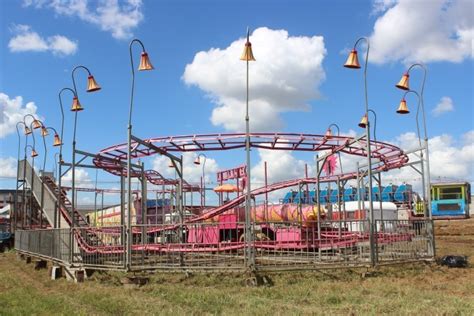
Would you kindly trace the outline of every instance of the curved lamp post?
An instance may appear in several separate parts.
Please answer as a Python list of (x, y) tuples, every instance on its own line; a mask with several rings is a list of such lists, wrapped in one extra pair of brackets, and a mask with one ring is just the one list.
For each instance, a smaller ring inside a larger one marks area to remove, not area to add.
[[(335, 123), (331, 123), (328, 127), (326, 132), (325, 135), (326, 138), (329, 139), (333, 136), (332, 129), (332, 127), (335, 127), (337, 131), (337, 135), (339, 138), (340, 134), (340, 130), (339, 126)], [(341, 174), (343, 173), (342, 162), (340, 154), (340, 152), (338, 152), (339, 162)], [(338, 142), (339, 144), (339, 141)]]
[[(131, 260), (128, 258), (131, 253), (131, 244), (132, 240), (131, 231), (131, 206), (133, 202), (132, 189), (132, 174), (131, 158), (132, 150), (131, 146), (132, 132), (132, 119), (134, 96), (135, 76), (135, 72), (133, 60), (133, 53), (132, 49), (134, 43), (138, 43), (142, 49), (140, 64), (138, 68), (139, 71), (153, 70), (154, 68), (151, 63), (143, 43), (138, 39), (133, 39), (129, 45), (129, 50), (131, 70), (131, 89), (128, 124), (127, 145), (127, 197), (126, 201), (127, 205), (127, 220), (126, 224), (127, 246), (127, 260), (125, 261)], [(128, 268), (129, 263), (127, 261), (127, 266)]]
[(343, 67), (354, 69), (360, 69), (356, 47), (361, 41), (365, 41), (367, 44), (367, 49), (365, 58), (364, 71), (364, 83), (365, 105), (365, 114), (367, 119), (366, 128), (366, 147), (367, 157), (368, 171), (369, 202), (370, 236), (371, 262), (374, 266), (376, 262), (375, 254), (374, 231), (374, 214), (372, 196), (372, 165), (371, 156), (370, 133), (370, 123), (368, 117), (369, 108), (368, 103), (367, 78), (367, 73), (368, 59), (370, 47), (370, 42), (368, 38), (364, 37), (360, 37), (355, 43), (353, 48), (349, 55)]
[(246, 61), (246, 114), (245, 118), (246, 126), (246, 171), (247, 175), (246, 187), (245, 210), (245, 238), (247, 254), (247, 267), (254, 270), (255, 260), (254, 253), (251, 247), (251, 239), (253, 238), (251, 230), (250, 214), (251, 204), (251, 176), (250, 147), (250, 141), (249, 118), (249, 61), (256, 61), (253, 54), (251, 42), (249, 40), (249, 28), (247, 28), (247, 36), (245, 45), (244, 50), (239, 60)]
[[(399, 114), (409, 114), (410, 112), (407, 105), (406, 100), (407, 95), (411, 93), (417, 96), (418, 100), (416, 115), (416, 122), (417, 132), (420, 150), (420, 157), (422, 162), (421, 167), (422, 178), (423, 194), (423, 198), (426, 204), (431, 204), (431, 202), (428, 198), (426, 191), (426, 183), (424, 165), (424, 155), (422, 147), (421, 137), (419, 123), (419, 115), (420, 105), (421, 105), (424, 127), (424, 134), (425, 144), (427, 147), (427, 140), (426, 123), (424, 119), (425, 117), (425, 110), (422, 102), (421, 101), (421, 96), (415, 91), (411, 90), (407, 90), (404, 94), (400, 102), (399, 107), (396, 112)], [(428, 212), (425, 208), (425, 216), (430, 216), (432, 212)], [(430, 189), (428, 187), (428, 192)]]
[[(54, 133), (53, 147), (63, 146), (62, 145), (61, 139), (55, 128), (51, 127), (42, 127), (42, 133), (44, 148), (44, 150), (43, 173), (46, 169), (47, 149), (45, 138), (49, 135), (49, 130), (53, 131)], [(43, 205), (44, 199), (44, 182), (42, 182), (41, 203), (41, 205)], [(57, 221), (57, 217), (56, 210), (54, 216), (53, 220), (54, 222), (53, 226), (55, 226)]]
[[(75, 79), (74, 75), (77, 70), (80, 69), (87, 71), (88, 75), (87, 89), (86, 92), (93, 92), (98, 91), (102, 88), (97, 84), (89, 69), (85, 66), (79, 65), (74, 68), (71, 73), (74, 91), (73, 105), (72, 106), (71, 111), (74, 112), (74, 127), (73, 131), (72, 154), (72, 179), (71, 192), (72, 196), (71, 203), (71, 225), (73, 229), (75, 225), (75, 218), (74, 213), (76, 205), (75, 188), (75, 164), (76, 142), (77, 118), (78, 112), (84, 110), (79, 101)], [(62, 105), (61, 108), (62, 111)]]
[[(57, 209), (55, 212), (55, 227), (59, 228), (60, 226), (59, 214), (58, 213), (61, 206), (61, 197), (62, 175), (62, 165), (64, 162), (62, 155), (62, 150), (63, 146), (62, 139), (63, 141), (64, 123), (65, 117), (64, 113), (64, 109), (62, 101), (62, 93), (66, 91), (71, 92), (73, 96), (73, 100), (71, 109), (80, 110), (81, 106), (78, 98), (74, 90), (66, 87), (60, 90), (58, 94), (61, 116), (61, 127), (59, 139), (60, 139), (59, 151), (58, 170), (58, 186), (57, 205)], [(56, 136), (54, 141), (56, 144)]]
[[(369, 109), (368, 108), (367, 113), (372, 113), (374, 117), (374, 126), (373, 130), (374, 134), (374, 138), (375, 142), (377, 140), (376, 133), (377, 116), (375, 111), (371, 109)], [(358, 126), (362, 128), (366, 128), (369, 124), (368, 123), (368, 118), (367, 114), (365, 115), (364, 115), (358, 125)]]
[(201, 187), (203, 194), (201, 198), (201, 206), (202, 208), (205, 207), (206, 186), (205, 183), (205, 165), (207, 158), (207, 156), (206, 155), (201, 153), (201, 154), (198, 155), (194, 161), (195, 166), (196, 165), (200, 165), (201, 164), (200, 159), (200, 157), (203, 157), (204, 159), (202, 167), (202, 174)]
[[(427, 70), (426, 66), (420, 63), (415, 63), (410, 66), (407, 71), (403, 74), (401, 79), (396, 85), (397, 88), (407, 91), (414, 91), (410, 90), (409, 79), (409, 74), (412, 69), (416, 67), (423, 69), (423, 77), (421, 85), (421, 90), (419, 95), (419, 104), (421, 104), (423, 118), (424, 136), (424, 143), (426, 154), (426, 180), (424, 180), (428, 187), (423, 187), (426, 192), (426, 196), (428, 207), (428, 218), (432, 219), (431, 191), (431, 178), (430, 174), (429, 151), (428, 136), (427, 132), (426, 119), (424, 105), (424, 88), (427, 74)], [(417, 123), (418, 125), (418, 118)]]
[[(28, 135), (32, 134), (33, 139), (33, 143), (35, 141), (34, 136), (32, 132), (33, 129), (37, 129), (41, 127), (41, 125), (37, 119), (31, 114), (26, 114), (23, 118), (23, 123), (25, 126), (24, 134), (25, 136), (24, 159), (23, 166), (24, 166), (23, 173), (23, 184), (24, 182), (23, 191), (23, 195), (24, 215), (28, 214), (27, 213), (26, 192), (25, 188), (26, 180), (26, 167), (27, 157), (28, 139)], [(26, 118), (29, 118), (28, 117), (32, 118), (30, 125), (26, 124)], [(34, 153), (36, 157), (37, 155), (36, 150), (35, 152), (33, 147), (32, 149), (32, 154)], [(31, 191), (33, 188), (33, 183), (31, 183)], [(25, 218), (25, 225), (27, 224), (26, 221), (26, 215)], [(31, 206), (33, 204), (30, 204), (30, 208)], [(34, 159), (32, 162), (34, 163)], [(32, 168), (34, 168), (33, 164)], [(32, 203), (31, 200), (30, 203)]]
[[(31, 175), (32, 181), (30, 186), (32, 192), (34, 188), (33, 183), (34, 162), (34, 158), (39, 155), (38, 154), (35, 150), (35, 146), (34, 143), (32, 147), (32, 145), (27, 145), (25, 148), (25, 157), (26, 155), (27, 149), (29, 148), (31, 149), (31, 153), (30, 155), (32, 158), (32, 177)], [(31, 230), (32, 222), (32, 201), (30, 201), (30, 207), (29, 214), (30, 214), (28, 222), (29, 222), (29, 227)]]
[[(25, 132), (28, 127), (27, 126), (23, 121), (19, 121), (16, 125), (16, 129), (18, 137), (18, 144), (17, 165), (17, 173), (16, 184), (14, 210), (15, 208), (14, 215), (14, 229), (16, 230), (17, 226), (18, 216), (18, 191), (19, 185), (18, 185), (20, 177), (19, 170), (20, 157), (21, 147), (21, 137), (18, 127), (19, 129), (19, 124), (23, 124)], [(23, 181), (23, 192), (25, 189), (25, 185)]]

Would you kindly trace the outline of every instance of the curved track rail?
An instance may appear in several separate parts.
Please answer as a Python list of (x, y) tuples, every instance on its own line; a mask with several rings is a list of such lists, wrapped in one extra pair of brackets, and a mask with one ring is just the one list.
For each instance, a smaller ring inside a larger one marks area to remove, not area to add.
[[(261, 149), (295, 151), (324, 151), (333, 153), (342, 152), (350, 155), (365, 156), (367, 143), (364, 137), (356, 138), (349, 136), (328, 136), (314, 134), (280, 133), (250, 133), (250, 147)], [(212, 134), (177, 136), (153, 138), (144, 141), (154, 145), (150, 148), (136, 142), (132, 143), (133, 150), (132, 159), (160, 154), (159, 150), (167, 152), (210, 151), (231, 150), (245, 147), (246, 136), (244, 132), (235, 134)], [(399, 148), (393, 145), (378, 141), (371, 141), (371, 156), (374, 161), (373, 165), (374, 170), (385, 171), (402, 167), (408, 162), (408, 156)], [(127, 144), (120, 144), (103, 149), (94, 159), (95, 165), (113, 174), (126, 176), (126, 169), (122, 167), (127, 158)], [(244, 194), (230, 201), (203, 214), (189, 220), (185, 223), (193, 223), (209, 219), (225, 212), (241, 204), (246, 199)], [(252, 190), (251, 194), (254, 196), (301, 184), (318, 182), (317, 177), (284, 181)], [(358, 175), (354, 172), (322, 177), (318, 181), (325, 182), (353, 179)], [(148, 170), (145, 175), (151, 183), (158, 184), (174, 180), (166, 179), (156, 171)], [(134, 171), (132, 176), (138, 176), (138, 171)]]
[[(327, 137), (323, 135), (312, 134), (282, 133), (250, 133), (250, 147), (260, 149), (313, 152), (320, 151), (340, 152), (352, 155), (366, 156), (366, 147), (367, 143), (364, 137), (358, 139), (348, 136), (335, 136)], [(144, 142), (152, 144), (152, 148), (143, 145), (132, 141), (132, 159), (160, 154), (156, 148), (162, 151), (171, 152), (216, 151), (244, 148), (246, 136), (244, 132), (234, 134), (213, 134), (173, 136), (148, 139)], [(390, 144), (378, 141), (371, 141), (371, 156), (379, 166), (382, 165), (384, 170), (402, 167), (408, 160), (407, 155), (399, 148)], [(127, 160), (127, 144), (123, 143), (103, 149), (94, 159), (95, 165), (113, 174), (126, 176), (126, 170), (121, 163)], [(139, 176), (139, 171), (133, 171), (132, 176), (135, 177)]]

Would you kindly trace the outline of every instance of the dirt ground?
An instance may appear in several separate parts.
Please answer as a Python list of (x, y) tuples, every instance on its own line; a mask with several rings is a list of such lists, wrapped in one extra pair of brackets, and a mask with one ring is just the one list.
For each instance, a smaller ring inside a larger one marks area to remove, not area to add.
[(271, 286), (247, 287), (243, 275), (201, 274), (188, 277), (181, 274), (149, 274), (150, 282), (145, 286), (135, 289), (126, 289), (120, 283), (123, 273), (95, 273), (92, 278), (81, 284), (74, 284), (63, 279), (54, 281), (49, 279), (47, 270), (35, 270), (34, 266), (18, 259), (13, 251), (0, 254), (0, 315), (50, 315), (55, 314), (94, 315), (116, 315), (189, 314), (193, 315), (222, 314), (303, 315), (307, 314), (326, 315), (377, 315), (381, 314), (404, 315), (474, 315), (474, 219), (450, 221), (437, 221), (435, 225), (437, 256), (456, 254), (469, 256), (471, 262), (468, 268), (449, 268), (432, 263), (427, 263), (382, 267), (368, 273), (363, 269), (354, 269), (270, 274)]

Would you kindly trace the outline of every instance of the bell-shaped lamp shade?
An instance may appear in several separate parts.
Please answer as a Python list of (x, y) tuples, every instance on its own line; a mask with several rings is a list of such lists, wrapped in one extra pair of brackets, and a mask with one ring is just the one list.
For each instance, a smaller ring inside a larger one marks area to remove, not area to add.
[(409, 90), (409, 74), (407, 73), (405, 73), (400, 80), (396, 85), (397, 88), (404, 90)]
[(194, 160), (194, 164), (199, 165), (200, 165), (200, 160), (199, 156), (195, 158), (197, 159)]
[(46, 127), (42, 126), (44, 127), (41, 127), (41, 135), (44, 137), (49, 135), (49, 133)]
[(361, 120), (359, 124), (357, 125), (362, 128), (366, 128), (366, 127), (368, 123), (367, 117), (368, 116), (364, 115)]
[(327, 138), (331, 138), (333, 136), (332, 133), (331, 129), (329, 128), (328, 128), (325, 134), (326, 139)]
[(153, 65), (152, 65), (148, 55), (146, 52), (142, 52), (141, 56), (140, 63), (138, 70), (141, 71), (152, 70), (154, 69)]
[(84, 109), (81, 105), (78, 98), (76, 97), (74, 97), (73, 100), (73, 102), (71, 110), (72, 111), (74, 112), (81, 111)]
[(399, 105), (399, 107), (396, 112), (400, 114), (406, 114), (410, 113), (410, 112), (407, 106), (406, 101), (405, 99), (402, 99)]
[(58, 134), (55, 134), (54, 137), (54, 141), (53, 146), (57, 147), (58, 146), (62, 145), (61, 140)]
[(34, 129), (38, 129), (38, 128), (42, 127), (42, 125), (40, 121), (36, 119), (33, 121), (33, 127)]
[(89, 76), (88, 77), (88, 85), (87, 92), (92, 92), (100, 90), (101, 88), (95, 80), (93, 76), (91, 75)]
[(357, 69), (361, 68), (358, 58), (357, 50), (353, 49), (350, 53), (344, 65), (344, 67), (348, 68)]
[(25, 126), (24, 133), (26, 135), (28, 135), (32, 133), (31, 129), (27, 126)]
[(254, 55), (253, 54), (252, 47), (250, 42), (246, 42), (245, 45), (244, 50), (240, 58), (240, 60), (247, 61), (255, 61)]
[(33, 148), (31, 152), (31, 157), (35, 157), (39, 155), (38, 154)]

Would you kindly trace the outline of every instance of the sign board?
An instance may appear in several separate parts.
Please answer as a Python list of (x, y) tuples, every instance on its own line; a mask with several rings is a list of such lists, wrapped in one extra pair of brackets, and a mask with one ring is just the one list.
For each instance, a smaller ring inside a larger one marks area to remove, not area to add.
[(218, 182), (222, 182), (230, 179), (234, 179), (245, 178), (247, 174), (246, 171), (246, 165), (242, 165), (231, 169), (219, 171), (217, 173), (217, 180)]

